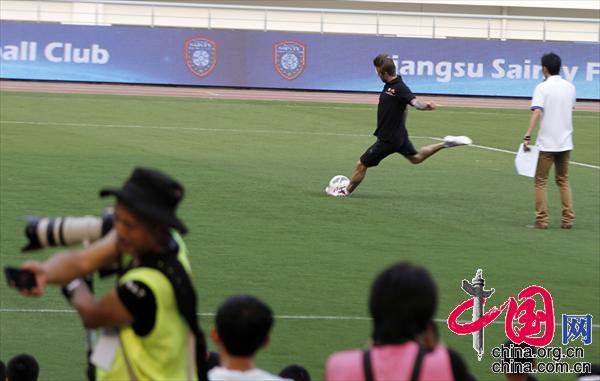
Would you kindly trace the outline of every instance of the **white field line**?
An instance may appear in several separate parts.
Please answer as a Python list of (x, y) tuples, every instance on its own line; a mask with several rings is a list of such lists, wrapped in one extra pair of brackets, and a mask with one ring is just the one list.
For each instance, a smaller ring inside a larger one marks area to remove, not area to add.
[[(304, 315), (275, 315), (275, 319), (290, 320), (334, 320), (351, 321), (355, 320), (364, 321), (369, 321), (372, 319), (368, 317), (348, 316), (334, 316)], [(60, 314), (74, 314), (77, 312), (71, 309), (19, 309), (1, 308), (0, 313), (37, 313)], [(204, 317), (214, 317), (216, 313), (197, 313), (197, 316)], [(434, 319), (435, 322), (440, 323), (445, 323), (447, 319)], [(502, 321), (493, 321), (492, 324), (506, 324)], [(594, 329), (600, 328), (600, 324), (591, 324)], [(457, 321), (462, 324), (469, 323), (470, 321), (465, 320)], [(558, 321), (554, 324), (560, 325), (563, 323)]]
[[(508, 150), (492, 147), (473, 144), (471, 144), (471, 147), (473, 147), (491, 151), (498, 152), (506, 153), (514, 155), (516, 155), (516, 152), (515, 152)], [(590, 164), (571, 161), (568, 163), (575, 165), (600, 170), (600, 166), (598, 166)], [(433, 137), (426, 137), (427, 138), (429, 139), (441, 141), (444, 140), (439, 138)], [(425, 138), (425, 137), (418, 137), (421, 138)]]
[[(313, 104), (274, 104), (278, 107), (289, 108), (310, 108), (335, 110), (354, 111), (376, 110), (377, 105), (374, 101), (372, 104), (362, 103), (342, 103), (336, 106), (318, 105), (313, 103), (322, 103), (319, 101), (308, 102)], [(459, 105), (443, 105), (437, 104), (438, 108), (443, 108), (444, 112), (477, 115), (488, 115), (493, 116), (498, 115), (514, 117), (523, 117), (522, 113), (507, 113), (505, 108), (503, 112), (496, 111), (497, 107), (490, 107), (483, 104), (476, 108), (487, 108), (486, 111), (471, 111), (470, 108), (465, 108)], [(580, 115), (579, 112), (594, 112), (592, 111), (576, 111), (573, 115), (574, 118), (581, 119), (599, 119), (600, 115)], [(210, 99), (242, 100), (234, 98), (221, 98), (225, 95), (206, 90), (201, 93), (214, 97)], [(529, 111), (528, 106), (520, 108), (507, 108), (512, 111)], [(112, 90), (101, 91), (102, 94), (113, 94)], [(460, 108), (460, 110), (448, 110), (445, 108)], [(136, 95), (137, 93), (121, 94), (122, 95)], [(166, 94), (163, 96), (171, 96), (175, 94)], [(296, 102), (293, 99), (288, 102)], [(256, 99), (259, 100), (266, 100), (264, 99)], [(282, 101), (287, 102), (287, 100)], [(183, 96), (187, 97), (188, 95)]]
[[(241, 94), (248, 94), (242, 98), (236, 90), (170, 88), (162, 87), (156, 92), (156, 88), (143, 86), (110, 86), (103, 88), (98, 86), (93, 87), (71, 83), (67, 92), (60, 86), (37, 84), (30, 88), (24, 88), (19, 85), (13, 86), (9, 83), (3, 82), (0, 91), (31, 92), (39, 92), (51, 94), (82, 94), (86, 95), (103, 94), (122, 96), (143, 96), (191, 98), (244, 101), (251, 100), (287, 102), (334, 103), (345, 104), (349, 107), (356, 105), (376, 105), (378, 94), (374, 93), (354, 97), (344, 93), (336, 94), (329, 93), (326, 100), (310, 92), (279, 93), (266, 90), (242, 90)], [(530, 101), (526, 100), (516, 100), (500, 106), (485, 99), (469, 99), (465, 100), (460, 98), (450, 99), (443, 96), (432, 96), (438, 108), (452, 107), (457, 108), (482, 108), (490, 110), (496, 109), (529, 110)], [(599, 112), (598, 105), (592, 104), (595, 108), (585, 109), (588, 105), (578, 106), (576, 111), (591, 112)], [(324, 105), (317, 108), (338, 109), (345, 109), (341, 107)], [(283, 107), (315, 107), (309, 105), (305, 106), (299, 105), (283, 105)], [(504, 113), (497, 112), (493, 114), (500, 114), (507, 115)], [(477, 114), (479, 112), (464, 112)]]
[(203, 132), (247, 133), (266, 134), (297, 135), (337, 136), (348, 137), (366, 137), (371, 135), (361, 134), (352, 134), (336, 133), (316, 132), (296, 131), (274, 130), (257, 130), (235, 129), (202, 128), (192, 127), (174, 126), (170, 127), (166, 126), (138, 125), (103, 124), (71, 123), (41, 122), (7, 121), (0, 120), (0, 124), (12, 124), (35, 125), (60, 126), (73, 127), (89, 127), (112, 128), (143, 129), (174, 130), (181, 130)]
[[(120, 128), (135, 129), (181, 130), (203, 132), (247, 133), (270, 134), (293, 135), (335, 136), (344, 137), (369, 137), (372, 135), (366, 134), (356, 134), (336, 133), (318, 132), (296, 131), (274, 130), (253, 130), (231, 129), (205, 128), (175, 126), (171, 127), (165, 126), (139, 125), (105, 124), (76, 123), (20, 121), (0, 120), (0, 124), (11, 125), (32, 125), (55, 126), (78, 127)], [(496, 152), (501, 152), (516, 155), (513, 151), (486, 146), (478, 145), (470, 145), (473, 147)], [(590, 164), (571, 161), (570, 164), (600, 170), (600, 166)], [(415, 136), (411, 136), (411, 138), (420, 139), (428, 139), (440, 141), (443, 140), (437, 137)]]
[[(369, 111), (377, 109), (377, 104), (367, 105), (353, 104), (349, 104), (346, 106), (325, 106), (309, 105), (297, 104), (289, 105), (280, 105), (277, 107), (294, 108), (306, 108), (327, 109), (351, 111), (357, 110), (360, 111)], [(495, 109), (489, 109), (489, 111), (470, 111), (469, 109), (451, 110), (444, 109), (445, 113), (467, 114), (478, 115), (492, 115), (490, 116), (498, 115), (514, 117), (523, 117), (523, 113), (512, 113), (495, 111)], [(579, 119), (596, 119), (600, 120), (600, 115), (581, 115), (575, 112), (572, 117)], [(529, 111), (528, 107), (521, 109), (524, 111)], [(509, 109), (512, 111), (517, 111), (520, 109)], [(449, 105), (447, 107), (456, 107), (458, 106)], [(485, 108), (485, 106), (481, 106), (480, 108)], [(586, 110), (581, 112), (587, 112)]]
[[(485, 102), (472, 107), (465, 107), (459, 102), (444, 104), (436, 103), (437, 107), (449, 113), (462, 113), (478, 115), (485, 115), (522, 116), (520, 113), (507, 113), (506, 110), (519, 111), (529, 111), (529, 103), (517, 104), (513, 106), (504, 107), (502, 112), (497, 111), (498, 107)], [(377, 106), (377, 99), (373, 97), (372, 102), (348, 103), (341, 103), (337, 105), (315, 105), (325, 101), (313, 100), (304, 98), (299, 100), (289, 99), (276, 99), (285, 102), (301, 102), (306, 101), (313, 104), (305, 104), (301, 103), (293, 104), (274, 104), (278, 107), (291, 108), (310, 108), (340, 110), (374, 110)], [(206, 89), (197, 92), (193, 90), (191, 93), (183, 92), (183, 93), (176, 90), (167, 92), (163, 94), (156, 94), (156, 96), (165, 97), (173, 96), (182, 97), (194, 97), (194, 94), (205, 94), (213, 98), (203, 98), (211, 100), (215, 99), (236, 101), (243, 100), (274, 100), (269, 96), (256, 99), (249, 98), (245, 99), (239, 98), (230, 98), (228, 93), (217, 93), (218, 89), (213, 91)], [(149, 95), (145, 93), (140, 94), (138, 89), (128, 90), (120, 87), (118, 91), (123, 93), (114, 94), (114, 89), (110, 88), (104, 89), (98, 88), (89, 93), (82, 93), (86, 95), (99, 93), (97, 94), (130, 95)], [(579, 112), (598, 112), (587, 110), (575, 110), (574, 117), (585, 119), (599, 119), (600, 115), (580, 115)], [(88, 90), (89, 88), (85, 86), (77, 86), (77, 84), (68, 84), (74, 90)], [(50, 87), (51, 94), (64, 94), (63, 90), (55, 91), (56, 87)], [(471, 111), (470, 108), (482, 108), (487, 111)], [(7, 84), (2, 84), (5, 86), (1, 90), (16, 90), (14, 89), (6, 88)], [(331, 103), (336, 103), (335, 99), (324, 102)], [(458, 108), (461, 110), (447, 110), (447, 108)], [(343, 97), (337, 99), (345, 100), (347, 98)], [(31, 91), (26, 88), (25, 91)]]

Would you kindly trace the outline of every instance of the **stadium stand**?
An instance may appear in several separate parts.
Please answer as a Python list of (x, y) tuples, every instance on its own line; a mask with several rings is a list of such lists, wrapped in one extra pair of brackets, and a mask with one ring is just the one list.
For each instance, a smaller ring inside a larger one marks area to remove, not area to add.
[(512, 2), (488, 1), (485, 6), (475, 1), (456, 1), (418, 2), (413, 0), (403, 1), (320, 1), (317, 8), (314, 1), (289, 1), (284, 3), (273, 1), (240, 1), (214, 0), (209, 4), (198, 1), (155, 1), (85, 0), (79, 1), (55, 0), (51, 1), (0, 1), (0, 16), (2, 20), (11, 20), (92, 25), (139, 25), (247, 30), (286, 31), (323, 33), (347, 33), (369, 35), (435, 38), (465, 38), (595, 42), (600, 41), (600, 9), (598, 3), (586, 1), (556, 2)]

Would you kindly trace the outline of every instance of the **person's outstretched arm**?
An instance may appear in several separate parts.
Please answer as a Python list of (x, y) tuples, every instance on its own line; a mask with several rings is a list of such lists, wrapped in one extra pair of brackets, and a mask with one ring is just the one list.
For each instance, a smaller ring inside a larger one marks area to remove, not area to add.
[(65, 252), (59, 253), (52, 256), (45, 262), (31, 261), (27, 261), (20, 268), (31, 271), (35, 274), (37, 283), (35, 288), (28, 290), (22, 290), (21, 293), (30, 296), (38, 296), (42, 295), (46, 284), (53, 284), (64, 285), (75, 279), (95, 271), (116, 261), (118, 257), (117, 237), (114, 229), (105, 236), (91, 244), (90, 246), (77, 251)]
[(423, 111), (435, 110), (436, 106), (433, 102), (429, 101), (421, 101), (417, 98), (413, 98), (410, 103), (415, 109)]

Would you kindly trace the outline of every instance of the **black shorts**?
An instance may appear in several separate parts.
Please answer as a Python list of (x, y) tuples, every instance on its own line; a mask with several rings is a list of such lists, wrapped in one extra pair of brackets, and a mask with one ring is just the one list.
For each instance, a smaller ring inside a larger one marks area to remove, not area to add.
[(399, 144), (383, 141), (378, 139), (372, 146), (371, 145), (360, 158), (360, 161), (367, 167), (372, 167), (376, 166), (386, 157), (394, 153), (398, 153), (406, 157), (410, 156), (414, 156), (417, 152), (409, 139), (407, 137), (403, 143)]

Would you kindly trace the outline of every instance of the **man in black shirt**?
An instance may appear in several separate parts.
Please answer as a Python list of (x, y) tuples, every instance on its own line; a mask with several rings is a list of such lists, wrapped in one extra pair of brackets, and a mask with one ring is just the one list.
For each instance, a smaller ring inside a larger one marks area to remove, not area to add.
[(379, 77), (385, 84), (379, 98), (377, 117), (377, 127), (374, 134), (378, 139), (359, 159), (354, 173), (348, 186), (340, 188), (327, 188), (327, 194), (337, 197), (349, 196), (358, 186), (366, 175), (367, 168), (377, 166), (386, 157), (396, 152), (401, 154), (414, 164), (419, 164), (432, 155), (444, 148), (471, 144), (472, 140), (465, 136), (446, 136), (442, 142), (426, 146), (416, 150), (410, 140), (406, 129), (407, 105), (411, 105), (418, 110), (435, 110), (435, 104), (431, 102), (423, 102), (417, 99), (403, 81), (396, 73), (396, 67), (392, 59), (385, 54), (379, 54), (373, 62)]

